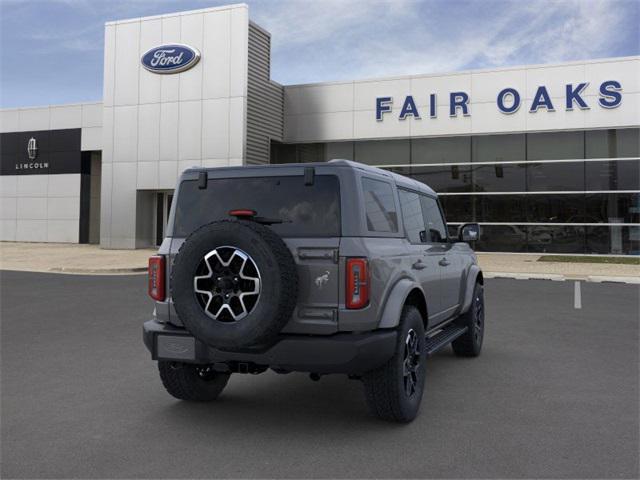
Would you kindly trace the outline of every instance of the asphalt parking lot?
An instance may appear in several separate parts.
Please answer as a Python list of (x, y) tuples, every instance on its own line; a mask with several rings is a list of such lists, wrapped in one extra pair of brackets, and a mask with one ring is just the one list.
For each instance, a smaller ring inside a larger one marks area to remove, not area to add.
[(576, 309), (574, 282), (494, 279), (486, 281), (487, 329), (483, 354), (478, 359), (458, 359), (447, 349), (430, 360), (422, 413), (411, 425), (384, 424), (367, 413), (361, 383), (334, 375), (313, 383), (303, 374), (234, 375), (220, 400), (207, 405), (176, 402), (163, 391), (154, 365), (141, 341), (141, 326), (153, 308), (146, 296), (146, 276), (85, 276), (1, 271), (1, 478), (113, 478), (292, 477), (583, 478), (639, 478), (639, 285), (582, 283), (581, 309)]

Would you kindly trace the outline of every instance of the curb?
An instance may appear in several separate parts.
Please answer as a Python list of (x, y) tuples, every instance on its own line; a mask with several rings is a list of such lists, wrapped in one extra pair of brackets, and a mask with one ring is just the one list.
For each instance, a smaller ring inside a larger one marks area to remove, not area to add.
[(492, 272), (483, 272), (484, 278), (498, 278), (524, 280), (540, 280), (563, 281), (582, 281), (594, 283), (601, 283), (606, 282), (630, 284), (640, 284), (640, 278), (631, 276), (596, 276), (592, 275), (586, 276), (567, 276), (559, 274), (522, 273)]

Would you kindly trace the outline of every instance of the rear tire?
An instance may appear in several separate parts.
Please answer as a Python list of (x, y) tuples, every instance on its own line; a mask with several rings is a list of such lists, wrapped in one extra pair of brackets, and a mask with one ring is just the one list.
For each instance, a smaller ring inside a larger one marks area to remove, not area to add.
[(458, 325), (467, 327), (467, 331), (462, 335), (452, 342), (452, 348), (456, 355), (464, 357), (476, 357), (480, 355), (484, 336), (484, 292), (483, 287), (480, 283), (476, 283), (474, 289), (472, 301), (468, 311), (461, 315), (457, 320)]
[(384, 420), (406, 423), (412, 421), (417, 415), (420, 406), (424, 388), (425, 378), (425, 337), (423, 319), (418, 309), (411, 305), (407, 305), (403, 308), (397, 339), (395, 354), (385, 365), (364, 375), (363, 380), (367, 402), (370, 410), (373, 414)]
[(161, 379), (164, 386), (168, 393), (174, 397), (181, 400), (202, 402), (215, 400), (224, 389), (231, 374), (215, 372), (207, 366), (189, 364), (179, 362), (159, 361), (158, 366)]

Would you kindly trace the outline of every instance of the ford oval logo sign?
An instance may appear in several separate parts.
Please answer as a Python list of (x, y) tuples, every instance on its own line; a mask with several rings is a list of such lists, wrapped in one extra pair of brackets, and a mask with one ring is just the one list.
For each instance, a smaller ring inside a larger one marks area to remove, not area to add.
[(200, 52), (196, 49), (187, 45), (179, 44), (169, 44), (155, 47), (147, 51), (141, 58), (141, 62), (144, 68), (154, 73), (163, 74), (178, 73), (189, 69), (199, 62), (200, 56)]

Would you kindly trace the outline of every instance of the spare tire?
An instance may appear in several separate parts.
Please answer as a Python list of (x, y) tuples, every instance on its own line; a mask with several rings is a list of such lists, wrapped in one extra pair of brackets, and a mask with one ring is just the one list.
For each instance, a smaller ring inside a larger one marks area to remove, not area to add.
[(298, 282), (295, 262), (288, 248), (281, 238), (268, 227), (249, 221), (223, 220), (204, 225), (188, 236), (176, 256), (171, 273), (171, 293), (176, 312), (187, 329), (198, 339), (213, 347), (231, 349), (271, 344), (291, 317), (297, 301)]

